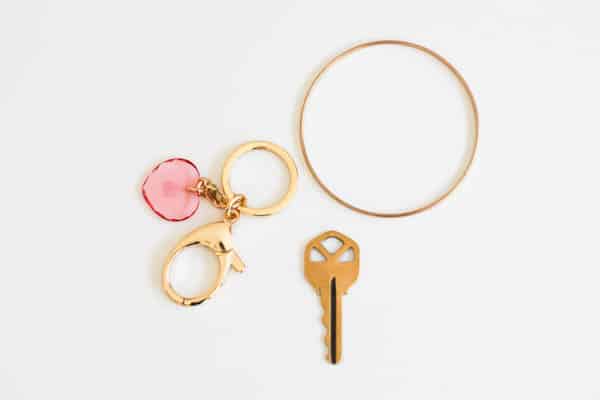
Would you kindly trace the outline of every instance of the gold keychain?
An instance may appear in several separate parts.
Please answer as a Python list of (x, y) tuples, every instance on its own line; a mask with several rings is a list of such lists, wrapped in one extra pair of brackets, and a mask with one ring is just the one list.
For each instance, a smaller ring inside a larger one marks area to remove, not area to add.
[[(223, 220), (199, 227), (182, 238), (169, 253), (164, 263), (162, 275), (162, 286), (169, 298), (180, 305), (189, 306), (198, 305), (210, 298), (221, 285), (229, 266), (237, 272), (242, 272), (246, 267), (234, 249), (231, 232), (232, 225), (244, 214), (259, 216), (266, 216), (278, 212), (288, 204), (296, 189), (298, 173), (296, 165), (290, 155), (280, 146), (264, 141), (253, 141), (241, 145), (234, 150), (225, 161), (221, 178), (223, 190), (219, 190), (217, 186), (207, 178), (201, 177), (195, 165), (188, 160), (180, 158), (172, 158), (157, 165), (146, 178), (142, 186), (142, 191), (144, 198), (153, 211), (164, 219), (171, 221), (181, 221), (189, 218), (197, 210), (200, 198), (206, 198), (216, 207), (224, 210)], [(254, 208), (247, 206), (246, 197), (233, 191), (230, 184), (230, 176), (233, 162), (242, 155), (253, 150), (266, 150), (276, 155), (286, 165), (289, 175), (289, 185), (286, 194), (272, 206), (261, 208)], [(176, 257), (184, 248), (200, 245), (210, 249), (218, 260), (218, 274), (212, 285), (204, 292), (191, 297), (181, 296), (172, 286), (170, 280), (170, 267)]]

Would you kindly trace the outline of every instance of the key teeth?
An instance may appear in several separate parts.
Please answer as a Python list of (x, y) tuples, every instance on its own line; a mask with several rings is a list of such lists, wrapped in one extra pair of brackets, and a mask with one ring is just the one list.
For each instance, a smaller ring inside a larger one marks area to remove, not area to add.
[(330, 358), (330, 351), (331, 353), (330, 344), (330, 328), (328, 325), (329, 317), (326, 312), (323, 312), (323, 315), (321, 320), (325, 328), (326, 332), (323, 338), (324, 344), (325, 344), (326, 350), (325, 356), (326, 360), (331, 361)]

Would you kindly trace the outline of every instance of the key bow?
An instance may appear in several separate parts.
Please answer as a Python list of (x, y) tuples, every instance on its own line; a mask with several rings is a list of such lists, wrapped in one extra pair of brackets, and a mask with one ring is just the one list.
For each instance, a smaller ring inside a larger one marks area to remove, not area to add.
[[(358, 279), (359, 247), (355, 241), (343, 234), (333, 230), (325, 232), (311, 240), (306, 247), (304, 258), (305, 264), (305, 276), (313, 286), (320, 288), (327, 287), (330, 283), (331, 279), (335, 276), (338, 287), (344, 286), (343, 294)], [(338, 249), (331, 253), (321, 244), (331, 237), (340, 241), (341, 245)], [(311, 253), (313, 249), (323, 256), (324, 261), (317, 261), (311, 260)], [(353, 252), (353, 258), (349, 261), (340, 261), (340, 257), (349, 250)]]

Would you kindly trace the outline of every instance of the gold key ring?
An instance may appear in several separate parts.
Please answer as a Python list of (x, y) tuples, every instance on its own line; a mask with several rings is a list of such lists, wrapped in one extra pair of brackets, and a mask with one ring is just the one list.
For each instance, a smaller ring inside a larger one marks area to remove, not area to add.
[(244, 154), (254, 150), (263, 150), (271, 152), (279, 158), (286, 165), (289, 175), (289, 181), (288, 190), (284, 196), (271, 206), (259, 208), (248, 207), (247, 205), (243, 205), (239, 208), (242, 213), (257, 216), (265, 216), (273, 214), (279, 211), (287, 205), (293, 196), (296, 190), (298, 174), (297, 168), (291, 156), (281, 147), (273, 143), (265, 141), (252, 141), (241, 145), (234, 150), (229, 156), (225, 162), (222, 174), (222, 182), (223, 190), (228, 198), (232, 198), (235, 192), (231, 189), (230, 180), (231, 171), (234, 161)]
[[(462, 181), (466, 175), (474, 159), (479, 135), (479, 118), (478, 111), (474, 96), (466, 81), (454, 66), (444, 58), (432, 50), (415, 43), (397, 40), (382, 40), (359, 44), (340, 53), (327, 62), (318, 72), (310, 83), (302, 102), (299, 121), (299, 135), (301, 150), (306, 164), (311, 174), (321, 188), (338, 203), (354, 211), (367, 215), (379, 217), (401, 217), (413, 215), (429, 209), (438, 204), (451, 194)], [(356, 206), (343, 199), (331, 190), (318, 175), (310, 160), (304, 140), (304, 116), (307, 103), (314, 88), (324, 74), (336, 63), (354, 53), (363, 49), (383, 45), (394, 45), (412, 48), (430, 56), (441, 63), (451, 72), (461, 85), (468, 98), (469, 103), (472, 109), (473, 117), (472, 143), (462, 168), (457, 173), (456, 177), (442, 194), (421, 206), (401, 212), (387, 213), (368, 210)]]
[[(298, 173), (296, 165), (292, 158), (283, 148), (270, 142), (262, 141), (253, 141), (238, 146), (229, 156), (226, 160), (223, 168), (222, 177), (223, 193), (214, 184), (205, 178), (199, 180), (197, 186), (188, 189), (209, 199), (216, 207), (224, 209), (224, 219), (220, 221), (199, 227), (182, 238), (170, 252), (163, 265), (162, 281), (164, 290), (168, 297), (176, 303), (185, 306), (192, 306), (201, 304), (212, 296), (222, 284), (226, 273), (230, 267), (237, 272), (243, 272), (246, 267), (234, 248), (231, 232), (231, 227), (238, 219), (241, 213), (259, 216), (269, 215), (277, 212), (287, 205), (296, 190)], [(272, 206), (261, 208), (252, 208), (245, 205), (245, 197), (232, 191), (229, 180), (233, 163), (240, 156), (252, 150), (265, 150), (273, 153), (283, 161), (289, 171), (289, 183), (287, 193)], [(199, 245), (204, 246), (213, 252), (218, 262), (218, 274), (212, 285), (204, 292), (194, 296), (188, 297), (180, 295), (171, 284), (170, 277), (170, 268), (177, 255), (186, 248)]]

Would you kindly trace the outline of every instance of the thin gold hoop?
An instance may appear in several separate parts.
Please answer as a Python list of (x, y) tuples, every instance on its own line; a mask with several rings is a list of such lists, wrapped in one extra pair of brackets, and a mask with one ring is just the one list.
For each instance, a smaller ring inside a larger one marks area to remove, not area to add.
[(229, 155), (224, 164), (222, 175), (222, 186), (227, 198), (233, 198), (235, 192), (231, 189), (230, 180), (230, 176), (233, 162), (242, 155), (253, 150), (266, 150), (276, 155), (285, 165), (289, 174), (289, 182), (288, 189), (285, 195), (273, 205), (261, 208), (254, 208), (243, 205), (239, 208), (242, 213), (258, 216), (264, 216), (273, 214), (279, 211), (288, 204), (296, 190), (298, 174), (296, 164), (286, 150), (279, 146), (273, 143), (265, 141), (252, 141), (239, 146)]
[[(479, 118), (478, 111), (474, 96), (466, 81), (454, 66), (444, 58), (432, 50), (420, 45), (411, 42), (396, 40), (383, 40), (363, 43), (350, 48), (340, 53), (334, 57), (323, 66), (311, 81), (302, 101), (299, 122), (299, 135), (301, 150), (306, 164), (311, 174), (322, 189), (332, 198), (340, 204), (352, 210), (366, 215), (389, 218), (410, 216), (427, 210), (438, 204), (451, 194), (462, 181), (466, 175), (474, 159), (479, 137)], [(320, 179), (309, 158), (304, 140), (304, 115), (307, 102), (314, 88), (324, 73), (340, 60), (362, 49), (380, 45), (397, 45), (412, 48), (425, 53), (432, 57), (447, 67), (459, 82), (467, 95), (473, 112), (473, 131), (471, 148), (463, 166), (454, 180), (442, 194), (424, 205), (405, 211), (393, 213), (386, 213), (367, 210), (353, 205), (337, 195)]]

